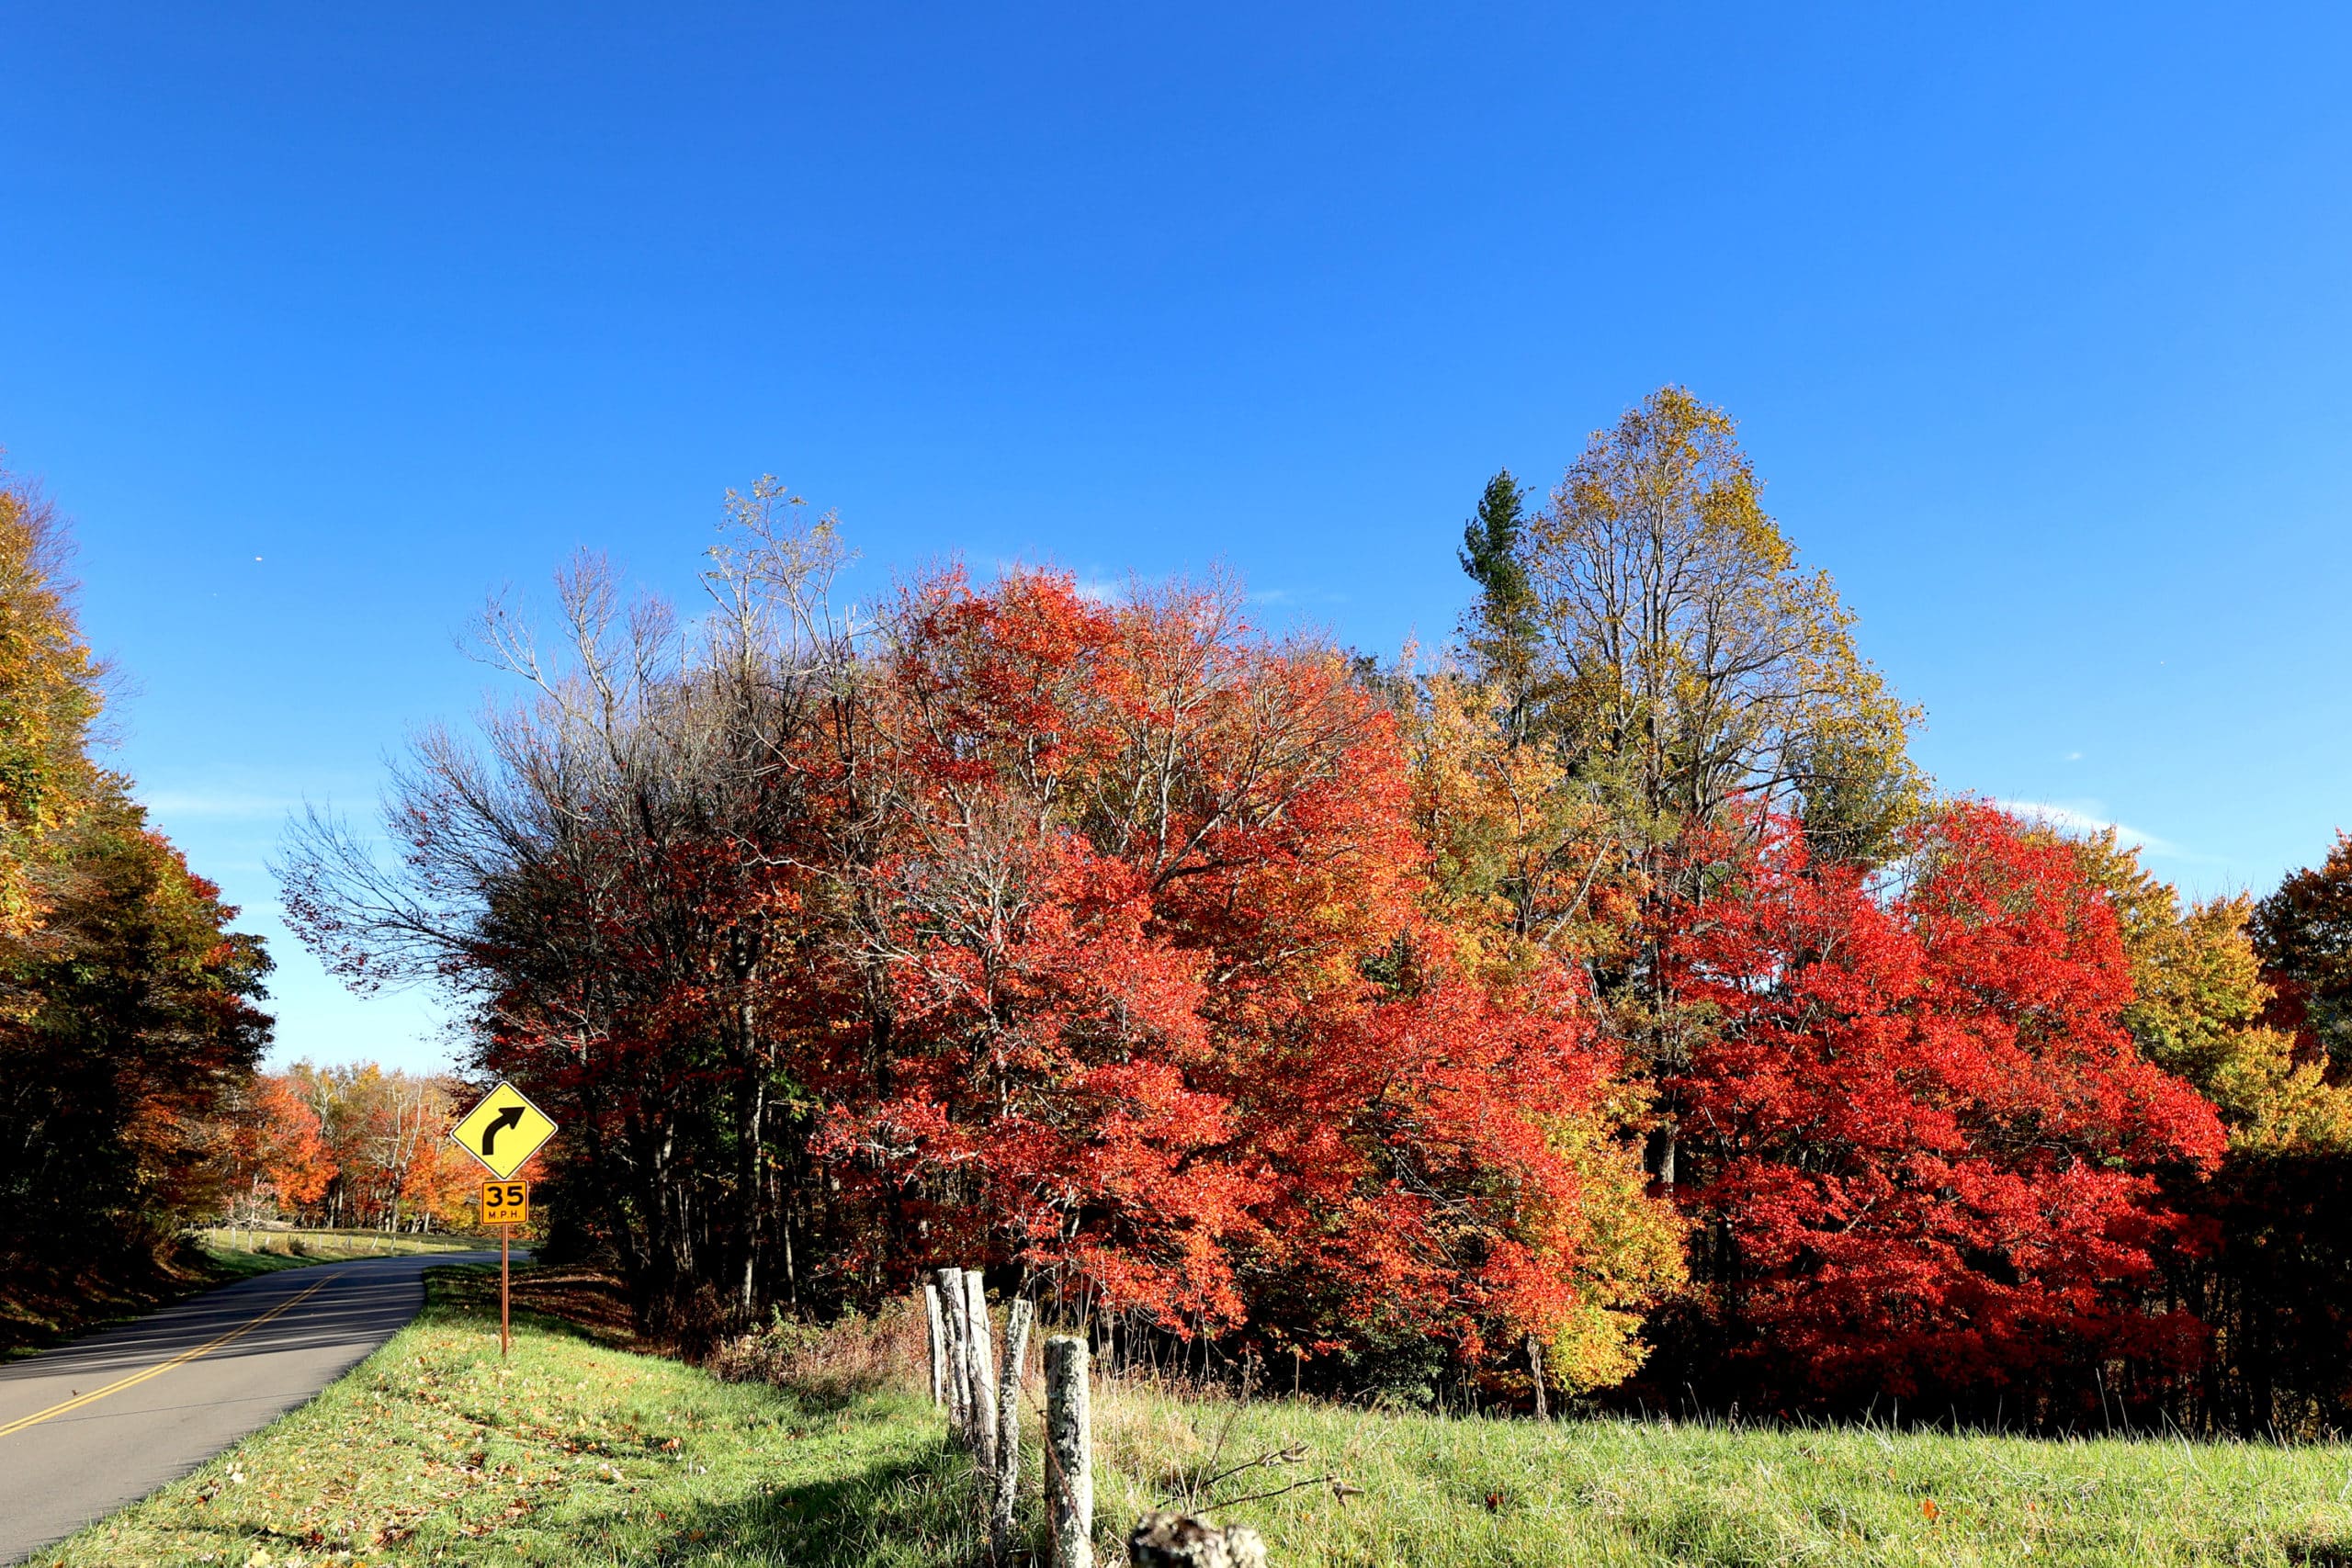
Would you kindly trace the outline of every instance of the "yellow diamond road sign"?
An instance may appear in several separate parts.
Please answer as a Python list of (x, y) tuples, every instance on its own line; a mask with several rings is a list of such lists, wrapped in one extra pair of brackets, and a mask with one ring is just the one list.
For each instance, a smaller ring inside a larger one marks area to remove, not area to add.
[(557, 1131), (557, 1124), (510, 1084), (502, 1081), (459, 1122), (451, 1135), (464, 1149), (500, 1179), (509, 1179)]

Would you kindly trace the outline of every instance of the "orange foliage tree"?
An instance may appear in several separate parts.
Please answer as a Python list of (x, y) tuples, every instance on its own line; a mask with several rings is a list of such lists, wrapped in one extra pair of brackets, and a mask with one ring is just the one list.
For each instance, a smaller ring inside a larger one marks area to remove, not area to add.
[(864, 875), (881, 919), (860, 932), (855, 960), (880, 976), (896, 1046), (887, 1077), (842, 1079), (817, 1146), (863, 1174), (875, 1196), (924, 1178), (924, 1224), (1117, 1310), (1141, 1311), (1163, 1325), (1235, 1327), (1326, 1349), (1351, 1344), (1372, 1326), (1442, 1337), (1478, 1359), (1493, 1329), (1550, 1331), (1570, 1312), (1585, 1224), (1578, 1179), (1547, 1125), (1589, 1107), (1611, 1068), (1560, 974), (1498, 998), (1464, 975), (1423, 914), (1423, 856), (1408, 820), (1407, 768), (1392, 716), (1327, 652), (1267, 647), (1248, 635), (1230, 595), (1170, 590), (1112, 607), (1084, 601), (1063, 576), (1018, 574), (982, 593), (953, 573), (915, 586), (893, 610), (876, 745), (899, 833)]
[[(1491, 484), (1464, 552), (1486, 592), (1463, 667), (1416, 677), (1253, 631), (1229, 585), (1141, 587), (1104, 603), (1059, 572), (927, 573), (860, 616), (833, 607), (839, 539), (771, 484), (744, 498), (704, 581), (713, 612), (689, 624), (585, 559), (560, 576), (561, 636), (551, 641), (493, 604), (486, 647), (522, 683), (473, 743), (427, 731), (387, 806), (396, 865), (334, 820), (311, 818), (283, 870), (293, 924), (353, 984), (424, 977), (453, 987), (477, 1024), (470, 1066), (518, 1080), (566, 1129), (548, 1163), (552, 1212), (616, 1255), (650, 1324), (685, 1333), (878, 1300), (936, 1262), (985, 1263), (998, 1283), (1152, 1335), (1298, 1353), (1328, 1385), (1411, 1387), (1448, 1374), (1513, 1391), (1541, 1349), (1556, 1382), (1590, 1390), (1635, 1371), (1647, 1322), (1706, 1392), (1792, 1404), (1881, 1390), (2032, 1389), (2057, 1419), (2073, 1373), (2119, 1356), (2159, 1376), (2195, 1352), (2198, 1325), (2156, 1308), (2156, 1259), (2182, 1233), (2164, 1183), (2199, 1181), (2222, 1148), (2211, 1093), (2260, 1075), (2267, 1123), (2317, 1126), (2336, 1112), (2238, 1020), (2224, 1073), (2193, 998), (2141, 996), (2098, 857), (1975, 807), (1930, 807), (1904, 749), (1910, 715), (1860, 656), (1827, 578), (1800, 570), (1721, 413), (1669, 389), (1601, 434), (1535, 519), (1507, 476)], [(360, 1157), (338, 1156), (347, 1186), (402, 1190)]]
[(447, 1137), (459, 1110), (456, 1088), (444, 1078), (383, 1068), (374, 1062), (322, 1066), (304, 1060), (278, 1079), (317, 1127), (330, 1178), (290, 1207), (312, 1223), (391, 1230), (422, 1229), (462, 1224), (470, 1212), (468, 1196), (479, 1187), (480, 1172)]
[(321, 1120), (297, 1081), (283, 1074), (256, 1074), (247, 1100), (227, 1132), (232, 1146), (230, 1217), (248, 1220), (296, 1213), (322, 1198), (338, 1169), (323, 1138)]

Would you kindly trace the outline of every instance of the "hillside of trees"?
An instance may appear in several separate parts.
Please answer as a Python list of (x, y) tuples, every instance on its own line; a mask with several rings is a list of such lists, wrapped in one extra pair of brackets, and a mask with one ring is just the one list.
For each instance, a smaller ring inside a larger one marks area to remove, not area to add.
[(553, 630), (494, 604), (482, 639), (516, 684), (474, 738), (428, 730), (409, 752), (386, 807), (397, 864), (337, 819), (300, 823), (282, 870), (297, 929), (353, 985), (443, 984), (474, 1020), (469, 1068), (512, 1077), (563, 1122), (548, 1196), (571, 1236), (620, 1269), (649, 1327), (692, 1338), (766, 1317), (871, 1306), (937, 1263), (986, 1260), (994, 1284), (1094, 1324), (1111, 1352), (1180, 1349), (1202, 1367), (1274, 1357), (1325, 1391), (1525, 1403), (1537, 1376), (1566, 1395), (1794, 1414), (1896, 1409), (2048, 1427), (2164, 1416), (2193, 1429), (2319, 1431), (2346, 1416), (2345, 1176), (2352, 1170), (2352, 846), (2267, 897), (2185, 902), (2113, 837), (2073, 838), (1925, 779), (1907, 754), (1917, 717), (1857, 649), (1851, 615), (1769, 515), (1728, 417), (1668, 388), (1595, 436), (1546, 499), (1499, 474), (1480, 497), (1459, 555), (1479, 594), (1444, 657), (1402, 667), (1255, 628), (1233, 583), (1145, 585), (1103, 603), (1056, 570), (920, 573), (872, 607), (839, 603), (840, 533), (770, 481), (735, 499), (696, 613), (631, 595), (594, 558), (563, 571)]

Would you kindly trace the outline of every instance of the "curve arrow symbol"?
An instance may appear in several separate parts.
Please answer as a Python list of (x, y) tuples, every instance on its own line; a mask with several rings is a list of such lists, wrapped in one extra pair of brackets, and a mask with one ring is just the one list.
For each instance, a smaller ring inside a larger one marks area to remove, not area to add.
[(525, 1111), (522, 1106), (508, 1106), (485, 1124), (481, 1135), (481, 1153), (484, 1158), (492, 1157), (499, 1131), (518, 1127)]

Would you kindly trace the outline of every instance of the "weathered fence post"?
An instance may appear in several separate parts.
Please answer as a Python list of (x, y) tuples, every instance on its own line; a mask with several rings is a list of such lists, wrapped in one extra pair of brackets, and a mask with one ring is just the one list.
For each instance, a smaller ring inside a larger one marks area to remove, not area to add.
[(1527, 1335), (1525, 1344), (1532, 1380), (1535, 1419), (1548, 1420), (1547, 1399), (1541, 1339), (1532, 1332)]
[(1019, 1402), (1023, 1380), (1025, 1350), (1035, 1309), (1030, 1300), (1016, 1299), (1010, 1313), (998, 1384), (997, 1450), (989, 1529), (991, 1556), (1000, 1568), (1009, 1568), (1013, 1557), (1015, 1516), (1020, 1463), (1018, 1428)]
[(967, 1269), (963, 1276), (967, 1317), (967, 1346), (970, 1379), (969, 1411), (971, 1448), (982, 1479), (981, 1498), (984, 1508), (992, 1505), (993, 1488), (991, 1482), (996, 1456), (996, 1405), (991, 1330), (982, 1273)]
[(1082, 1337), (1055, 1335), (1046, 1341), (1046, 1433), (1051, 1466), (1047, 1487), (1049, 1517), (1057, 1568), (1092, 1568), (1093, 1492), (1091, 1461), (1091, 1406), (1087, 1344)]
[(931, 1394), (935, 1408), (944, 1407), (946, 1362), (944, 1331), (939, 1292), (935, 1284), (926, 1283), (923, 1289), (926, 1308), (930, 1358)]
[(1129, 1537), (1129, 1560), (1134, 1568), (1267, 1568), (1264, 1542), (1256, 1531), (1241, 1527), (1217, 1528), (1200, 1518), (1172, 1513), (1155, 1513), (1143, 1516)]
[(936, 1270), (936, 1288), (942, 1299), (942, 1323), (946, 1352), (945, 1371), (951, 1430), (960, 1444), (969, 1447), (968, 1397), (970, 1385), (967, 1366), (965, 1293), (961, 1269), (946, 1268)]

